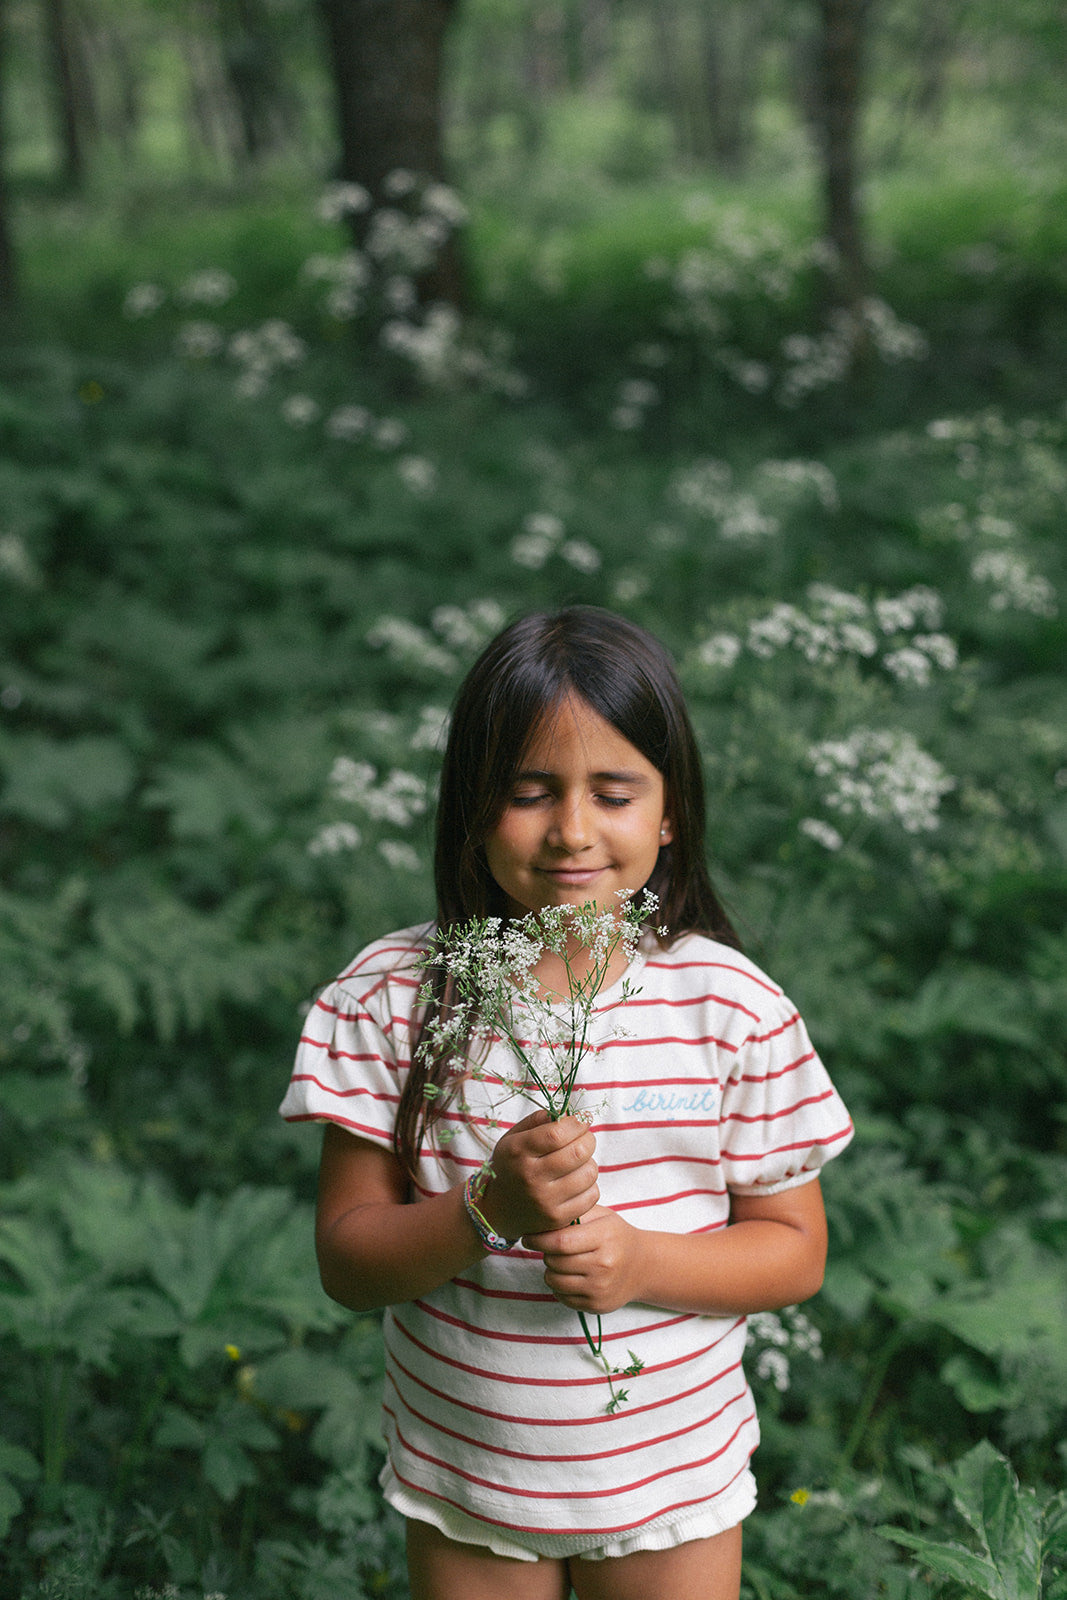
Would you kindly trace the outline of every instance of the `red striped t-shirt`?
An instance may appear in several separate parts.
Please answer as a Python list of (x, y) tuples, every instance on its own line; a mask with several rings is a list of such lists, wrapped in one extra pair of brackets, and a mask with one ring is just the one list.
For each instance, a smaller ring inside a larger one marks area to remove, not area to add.
[[(490, 1257), (422, 1299), (389, 1308), (384, 1321), (387, 1363), (383, 1424), (396, 1479), (490, 1525), (534, 1533), (618, 1536), (654, 1519), (685, 1515), (729, 1492), (759, 1440), (753, 1400), (743, 1373), (744, 1317), (687, 1314), (634, 1303), (603, 1318), (604, 1349), (619, 1368), (629, 1365), (631, 1349), (645, 1363), (638, 1377), (621, 1380), (630, 1400), (609, 1416), (607, 1379), (587, 1350), (577, 1317), (545, 1289), (540, 1258), (519, 1247)], [(598, 997), (576, 1105), (592, 1114), (601, 1201), (637, 1227), (673, 1232), (709, 1232), (728, 1224), (731, 1194), (770, 1194), (807, 1181), (852, 1138), (852, 1125), (795, 1009), (777, 986), (746, 957), (701, 935), (685, 935), (664, 952), (646, 935), (626, 976), (634, 993), (623, 1001), (622, 980)], [(380, 1146), (390, 1147), (397, 1103), (409, 1065), (409, 1043), (427, 931), (416, 927), (375, 942), (318, 998), (308, 1017), (282, 1113), (288, 1120), (331, 1120)], [(495, 1139), (532, 1108), (492, 1079), (516, 1074), (505, 1044), (498, 1042), (441, 1123), (451, 1138), (432, 1140), (419, 1154), (417, 1194), (429, 1196), (456, 1185), (481, 1166)]]

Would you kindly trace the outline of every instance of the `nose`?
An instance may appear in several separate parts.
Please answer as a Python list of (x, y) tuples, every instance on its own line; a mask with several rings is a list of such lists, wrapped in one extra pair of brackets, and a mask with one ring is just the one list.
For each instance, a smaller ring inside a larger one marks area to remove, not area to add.
[(553, 848), (563, 854), (575, 854), (588, 848), (591, 842), (591, 821), (587, 805), (579, 798), (562, 798), (554, 809), (547, 840)]

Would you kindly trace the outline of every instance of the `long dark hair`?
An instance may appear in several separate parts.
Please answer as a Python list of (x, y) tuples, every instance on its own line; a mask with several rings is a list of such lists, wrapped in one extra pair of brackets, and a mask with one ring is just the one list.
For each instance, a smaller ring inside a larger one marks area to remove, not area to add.
[[(442, 767), (436, 825), (435, 878), (438, 929), (446, 931), (475, 917), (507, 916), (506, 900), (486, 864), (485, 841), (501, 818), (528, 745), (543, 722), (571, 694), (581, 698), (656, 767), (663, 777), (673, 839), (662, 847), (646, 886), (659, 900), (654, 922), (667, 928), (666, 944), (684, 932), (697, 931), (738, 948), (741, 944), (710, 882), (705, 859), (705, 796), (700, 756), (682, 692), (669, 654), (653, 636), (629, 620), (595, 607), (573, 606), (555, 612), (531, 614), (510, 625), (489, 644), (469, 672), (457, 695)], [(449, 1063), (419, 1049), (432, 1016), (448, 1014), (453, 998), (448, 974), (437, 966), (430, 971), (433, 999), (412, 1040), (412, 1065), (400, 1100), (394, 1142), (397, 1155), (410, 1174), (428, 1120), (427, 1106), (442, 1109), (443, 1096), (427, 1101), (426, 1084), (445, 1089)]]

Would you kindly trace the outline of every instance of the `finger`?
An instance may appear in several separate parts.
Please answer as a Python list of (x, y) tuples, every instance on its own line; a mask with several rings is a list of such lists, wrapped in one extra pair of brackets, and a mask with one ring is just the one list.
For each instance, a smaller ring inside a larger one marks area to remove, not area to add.
[(530, 1113), (523, 1119), (515, 1123), (509, 1131), (512, 1134), (526, 1132), (550, 1122), (549, 1113), (542, 1107)]

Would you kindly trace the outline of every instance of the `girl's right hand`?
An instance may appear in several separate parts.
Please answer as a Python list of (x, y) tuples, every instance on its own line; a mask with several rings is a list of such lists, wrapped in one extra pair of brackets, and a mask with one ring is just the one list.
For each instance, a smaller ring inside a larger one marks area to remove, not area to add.
[(588, 1125), (573, 1115), (552, 1122), (543, 1108), (524, 1118), (499, 1139), (491, 1161), (493, 1176), (484, 1189), (479, 1206), (494, 1229), (510, 1240), (572, 1223), (598, 1204), (597, 1167), (593, 1158), (597, 1142)]

